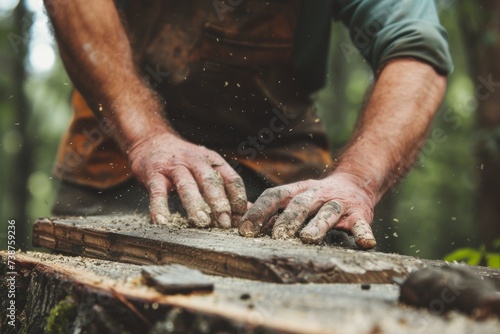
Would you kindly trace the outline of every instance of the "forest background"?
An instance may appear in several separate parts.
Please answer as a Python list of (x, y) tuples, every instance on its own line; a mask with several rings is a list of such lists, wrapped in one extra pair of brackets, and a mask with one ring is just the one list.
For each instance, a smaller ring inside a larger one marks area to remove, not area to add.
[[(450, 74), (447, 96), (433, 124), (429, 138), (414, 168), (405, 179), (392, 190), (377, 207), (374, 227), (379, 245), (379, 250), (427, 258), (447, 258), (500, 267), (500, 0), (437, 0), (441, 20), (448, 32), (455, 70)], [(16, 220), (16, 240), (18, 248), (32, 249), (30, 238), (32, 224), (37, 217), (49, 216), (57, 185), (51, 173), (59, 140), (71, 118), (69, 99), (72, 86), (60, 62), (41, 0), (1, 0), (0, 8), (0, 249), (5, 249), (7, 244), (7, 225), (9, 220)], [(316, 105), (326, 124), (334, 157), (348, 139), (361, 106), (366, 89), (374, 78), (370, 69), (352, 44), (344, 27), (335, 22), (332, 27), (331, 53), (327, 86), (317, 94)]]

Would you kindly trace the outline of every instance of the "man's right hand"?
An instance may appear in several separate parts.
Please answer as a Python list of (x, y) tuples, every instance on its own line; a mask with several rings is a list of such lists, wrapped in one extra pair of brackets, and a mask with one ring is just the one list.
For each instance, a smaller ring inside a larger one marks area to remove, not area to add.
[(192, 144), (171, 133), (158, 133), (139, 140), (131, 146), (128, 153), (132, 170), (136, 177), (148, 190), (150, 197), (150, 211), (151, 221), (157, 223), (167, 223), (169, 212), (167, 200), (169, 192), (176, 190), (187, 213), (189, 221), (193, 226), (202, 227), (215, 226), (223, 228), (228, 228), (237, 224), (247, 208), (247, 201), (245, 189), (242, 179), (219, 154), (204, 147)]
[(150, 195), (150, 213), (153, 222), (166, 223), (169, 214), (167, 198), (169, 192), (176, 190), (192, 224), (201, 227), (213, 225), (221, 227), (229, 227), (240, 219), (247, 207), (246, 195), (242, 179), (218, 154), (201, 146), (194, 145), (183, 140), (170, 130), (168, 123), (163, 118), (162, 107), (151, 90), (145, 85), (136, 68), (130, 43), (113, 0), (75, 0), (70, 3), (53, 0), (44, 0), (54, 29), (63, 62), (72, 81), (99, 118), (105, 118), (114, 125), (113, 136), (124, 152), (127, 152), (133, 172), (138, 179), (147, 189)]

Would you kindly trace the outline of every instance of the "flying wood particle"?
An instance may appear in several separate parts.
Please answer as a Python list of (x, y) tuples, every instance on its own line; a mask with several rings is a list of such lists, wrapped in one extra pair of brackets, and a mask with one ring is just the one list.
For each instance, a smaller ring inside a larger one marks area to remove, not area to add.
[(240, 299), (243, 300), (247, 300), (251, 298), (250, 294), (246, 293), (245, 293), (241, 295), (240, 294)]

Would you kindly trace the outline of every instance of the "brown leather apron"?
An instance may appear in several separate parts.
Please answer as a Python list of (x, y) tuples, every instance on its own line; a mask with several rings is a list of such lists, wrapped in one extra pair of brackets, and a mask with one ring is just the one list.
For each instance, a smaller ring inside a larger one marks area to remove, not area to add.
[[(166, 1), (130, 1), (124, 12), (124, 23), (128, 29), (139, 69), (144, 79), (166, 101), (166, 117), (179, 134), (188, 141), (205, 146), (219, 153), (237, 170), (242, 165), (251, 168), (272, 184), (282, 184), (310, 178), (321, 178), (331, 171), (332, 163), (323, 126), (312, 110), (312, 104), (295, 73), (292, 63), (294, 34), (299, 18), (300, 0)], [(68, 182), (104, 189), (118, 184), (132, 177), (126, 158), (112, 138), (106, 124), (96, 118), (79, 93), (75, 92), (73, 97), (74, 117), (69, 129), (61, 143), (55, 167), (55, 175)]]

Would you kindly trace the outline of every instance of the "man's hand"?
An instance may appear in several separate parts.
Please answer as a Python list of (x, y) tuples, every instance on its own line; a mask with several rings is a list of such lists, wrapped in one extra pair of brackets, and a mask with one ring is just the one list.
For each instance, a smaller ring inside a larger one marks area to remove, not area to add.
[[(247, 237), (254, 237), (266, 230), (272, 229), (272, 238), (282, 239), (293, 238), (300, 229), (299, 237), (303, 242), (317, 244), (321, 242), (329, 231), (335, 228), (351, 232), (357, 245), (362, 249), (370, 249), (377, 245), (370, 226), (372, 221), (375, 202), (374, 195), (362, 186), (352, 175), (344, 173), (335, 173), (322, 180), (310, 180), (277, 187), (266, 190), (242, 218), (239, 233)], [(281, 208), (285, 210), (276, 217), (277, 213)]]
[[(289, 238), (294, 236), (309, 218), (313, 219), (298, 233), (304, 243), (320, 243), (328, 231), (334, 228), (348, 231), (352, 233), (358, 246), (363, 249), (375, 248), (376, 243), (370, 227), (373, 217), (373, 209), (384, 193), (403, 175), (408, 171), (425, 140), (427, 131), (443, 97), (446, 86), (446, 78), (438, 73), (430, 66), (422, 62), (410, 59), (395, 59), (386, 65), (378, 79), (368, 104), (360, 119), (348, 146), (340, 158), (333, 174), (322, 180), (310, 180), (270, 189), (263, 193), (244, 216), (239, 231), (244, 236), (253, 237), (265, 232), (274, 224), (272, 234), (273, 238)], [(284, 209), (283, 213), (277, 216), (279, 209)]]
[(73, 0), (71, 4), (53, 0), (43, 0), (48, 7), (62, 59), (70, 77), (98, 118), (104, 118), (112, 125), (114, 138), (129, 158), (133, 172), (147, 189), (150, 195), (150, 211), (153, 222), (165, 222), (169, 214), (167, 199), (168, 193), (173, 190), (177, 191), (190, 220), (196, 226), (208, 226), (231, 227), (231, 215), (234, 223), (245, 212), (247, 205), (245, 190), (241, 178), (218, 154), (203, 147), (191, 144), (179, 138), (164, 118), (163, 106), (141, 78), (134, 62), (132, 49), (114, 2), (110, 0)]
[(150, 136), (131, 147), (129, 154), (132, 170), (140, 182), (147, 188), (150, 195), (150, 213), (152, 222), (165, 223), (169, 214), (167, 200), (169, 191), (176, 190), (185, 209), (191, 224), (198, 227), (206, 227), (213, 225), (223, 228), (228, 228), (237, 223), (246, 210), (247, 202), (244, 185), (241, 178), (227, 163), (220, 155), (202, 146), (198, 146), (185, 141), (173, 134), (165, 133)]

